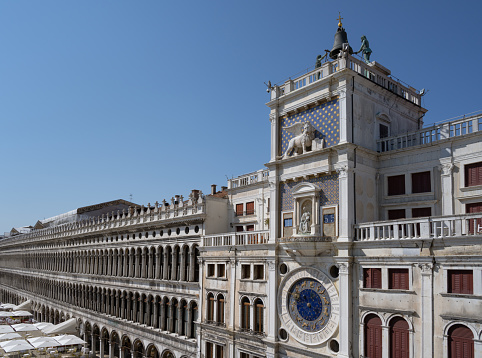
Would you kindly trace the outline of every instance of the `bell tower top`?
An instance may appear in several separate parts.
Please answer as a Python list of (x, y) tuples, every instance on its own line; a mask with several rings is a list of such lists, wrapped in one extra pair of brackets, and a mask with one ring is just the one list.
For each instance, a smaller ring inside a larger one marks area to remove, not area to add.
[(341, 18), (341, 14), (339, 11), (338, 26), (340, 28), (342, 28), (342, 24), (341, 20), (344, 18)]

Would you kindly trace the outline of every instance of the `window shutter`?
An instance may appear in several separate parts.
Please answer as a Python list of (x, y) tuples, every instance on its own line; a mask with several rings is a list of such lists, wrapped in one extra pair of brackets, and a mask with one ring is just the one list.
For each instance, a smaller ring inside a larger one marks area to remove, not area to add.
[(243, 204), (236, 204), (236, 216), (243, 216)]
[(246, 203), (246, 215), (250, 215), (254, 214), (254, 202), (250, 202)]
[(365, 288), (371, 288), (371, 276), (372, 270), (370, 269), (364, 269), (364, 276)]
[(373, 282), (373, 288), (382, 288), (381, 272), (381, 268), (376, 268), (372, 269), (373, 273), (372, 272)]
[(405, 194), (405, 175), (400, 175), (396, 176), (390, 176), (387, 178), (388, 186), (388, 195), (400, 195)]

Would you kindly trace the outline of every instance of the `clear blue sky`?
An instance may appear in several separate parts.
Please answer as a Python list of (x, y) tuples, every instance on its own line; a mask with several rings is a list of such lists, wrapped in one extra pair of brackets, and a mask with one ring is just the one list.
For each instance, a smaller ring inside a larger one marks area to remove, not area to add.
[(372, 59), (391, 69), (392, 74), (418, 89), (429, 89), (423, 104), (429, 111), (424, 121), (434, 122), (482, 109), (480, 98), (482, 49), (480, 19), (482, 4), (477, 1), (291, 1), (270, 0), (244, 1), (107, 1), (21, 1), (5, 0), (0, 2), (0, 119), (1, 127), (0, 232), (19, 226), (34, 225), (36, 221), (87, 205), (123, 198), (143, 205), (179, 194), (186, 196), (194, 188), (208, 192), (211, 184), (225, 185), (227, 178), (260, 169), (269, 159), (269, 124), (265, 81), (280, 82), (313, 65), (317, 55), (332, 47), (339, 10), (352, 48), (358, 49), (361, 35), (366, 35), (373, 51)]

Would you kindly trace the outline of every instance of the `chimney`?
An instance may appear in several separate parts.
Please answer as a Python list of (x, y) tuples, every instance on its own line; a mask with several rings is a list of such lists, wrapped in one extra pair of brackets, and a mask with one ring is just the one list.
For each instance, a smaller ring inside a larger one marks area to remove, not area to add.
[(212, 184), (211, 187), (211, 195), (217, 194), (216, 193), (216, 184)]
[(192, 197), (194, 201), (197, 201), (199, 197), (199, 190), (194, 189), (190, 192), (192, 193)]
[(226, 191), (227, 190), (227, 186), (222, 186), (221, 189), (221, 191)]

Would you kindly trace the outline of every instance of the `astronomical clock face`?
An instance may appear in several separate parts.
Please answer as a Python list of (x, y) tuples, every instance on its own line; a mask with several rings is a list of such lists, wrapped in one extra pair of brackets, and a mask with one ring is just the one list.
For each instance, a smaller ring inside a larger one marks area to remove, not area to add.
[(278, 303), (281, 314), (281, 320), (285, 329), (297, 340), (302, 343), (309, 345), (315, 345), (323, 343), (331, 337), (338, 327), (339, 313), (339, 302), (337, 290), (329, 278), (319, 270), (312, 268), (296, 270), (287, 275), (281, 284), (280, 295), (278, 299)]

